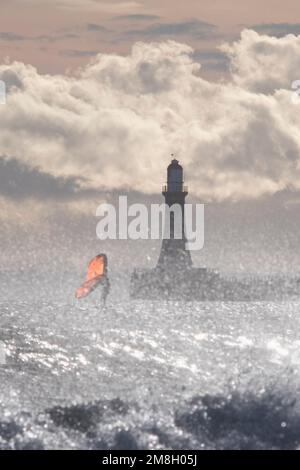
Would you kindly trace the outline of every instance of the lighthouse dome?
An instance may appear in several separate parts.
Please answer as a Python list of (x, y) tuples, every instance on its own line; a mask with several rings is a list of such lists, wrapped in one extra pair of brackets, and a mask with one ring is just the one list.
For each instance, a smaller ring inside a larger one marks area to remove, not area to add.
[(176, 159), (172, 159), (172, 160), (168, 167), (168, 170), (174, 168), (181, 168), (182, 170), (182, 166), (180, 165), (178, 160)]
[(167, 171), (168, 183), (168, 190), (171, 191), (180, 191), (182, 190), (183, 182), (183, 169), (178, 160), (174, 159), (173, 159), (168, 167)]

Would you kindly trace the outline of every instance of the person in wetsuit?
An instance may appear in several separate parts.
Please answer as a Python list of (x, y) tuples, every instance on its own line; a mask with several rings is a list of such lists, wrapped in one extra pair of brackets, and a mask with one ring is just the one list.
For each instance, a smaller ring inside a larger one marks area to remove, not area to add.
[(102, 303), (103, 307), (106, 307), (106, 304), (107, 298), (110, 292), (110, 282), (108, 276), (108, 268), (107, 270), (108, 264), (108, 260), (106, 255), (102, 255), (104, 256), (105, 263), (104, 264), (105, 268), (104, 269), (104, 273), (103, 277), (101, 281), (102, 291)]
[(107, 274), (105, 274), (101, 282), (102, 286), (102, 301), (103, 307), (106, 307), (106, 304), (107, 298), (110, 292), (110, 282), (108, 277)]

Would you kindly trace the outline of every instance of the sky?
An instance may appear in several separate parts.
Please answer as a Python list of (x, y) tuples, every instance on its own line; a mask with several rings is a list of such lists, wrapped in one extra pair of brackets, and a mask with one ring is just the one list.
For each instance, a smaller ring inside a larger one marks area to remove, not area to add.
[(192, 46), (203, 65), (203, 73), (210, 78), (217, 78), (227, 72), (228, 60), (216, 48), (220, 43), (236, 39), (244, 27), (253, 28), (261, 32), (277, 35), (300, 32), (300, 23), (295, 20), (299, 15), (299, 3), (295, 0), (267, 0), (263, 2), (256, 0), (212, 0), (208, 1), (190, 0), (179, 2), (172, 0), (11, 0), (1, 0), (0, 35), (0, 56), (2, 60), (6, 57), (35, 65), (41, 73), (61, 73), (87, 63), (90, 58), (101, 52), (127, 54), (135, 41), (157, 41), (172, 39)]
[(146, 0), (103, 1), (89, 0), (0, 0), (0, 78), (6, 87), (6, 104), (0, 104), (0, 207), (1, 235), (11, 249), (3, 252), (1, 256), (9, 260), (17, 242), (9, 243), (13, 230), (26, 235), (26, 244), (33, 238), (43, 240), (53, 236), (53, 227), (76, 227), (77, 232), (89, 216), (96, 228), (95, 212), (99, 203), (119, 194), (139, 195), (139, 202), (160, 196), (171, 154), (175, 154), (183, 165), (191, 199), (207, 203), (257, 203), (275, 195), (284, 194), (283, 207), (297, 208), (300, 200), (300, 99), (291, 85), (300, 78), (300, 25), (297, 21), (299, 6), (294, 0), (279, 1), (187, 0), (183, 2)]

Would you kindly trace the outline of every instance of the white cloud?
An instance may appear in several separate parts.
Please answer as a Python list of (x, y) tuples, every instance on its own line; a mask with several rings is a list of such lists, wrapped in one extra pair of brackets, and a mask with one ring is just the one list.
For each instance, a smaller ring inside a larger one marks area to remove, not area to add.
[(129, 12), (134, 11), (140, 7), (141, 3), (136, 1), (118, 0), (113, 1), (109, 0), (108, 1), (94, 0), (55, 0), (58, 7), (65, 8), (75, 9), (94, 10), (98, 10), (109, 13), (125, 13)]
[(294, 36), (274, 40), (267, 65), (260, 58), (262, 37), (253, 32), (244, 32), (240, 41), (231, 46), (230, 52), (235, 64), (244, 64), (245, 53), (254, 64), (257, 50), (255, 74), (245, 65), (236, 67), (233, 81), (225, 84), (210, 83), (200, 77), (198, 64), (194, 61), (192, 48), (172, 41), (160, 43), (137, 43), (129, 56), (100, 54), (86, 67), (78, 71), (77, 77), (40, 75), (33, 67), (18, 63), (0, 66), (0, 77), (6, 81), (9, 92), (6, 105), (0, 108), (1, 129), (0, 140), (0, 154), (14, 157), (25, 164), (55, 176), (87, 177), (90, 181), (89, 186), (95, 188), (119, 189), (128, 188), (148, 192), (159, 192), (171, 153), (175, 152), (185, 166), (187, 179), (193, 193), (199, 196), (222, 198), (230, 197), (234, 198), (253, 197), (281, 189), (290, 184), (300, 187), (299, 153), (300, 149), (300, 109), (292, 103), (290, 89), (275, 90), (271, 84), (267, 90), (268, 95), (262, 94), (259, 84), (267, 83), (284, 47), (285, 52), (283, 58), (285, 78), (280, 87), (289, 87), (289, 80), (300, 78), (300, 69), (289, 63), (286, 57), (294, 58), (294, 50), (300, 39)]
[(67, 9), (82, 9), (86, 11), (89, 10), (99, 10), (105, 12), (119, 14), (126, 13), (137, 10), (141, 5), (141, 1), (129, 0), (11, 0), (17, 3), (40, 6), (50, 5), (51, 7)]
[(224, 45), (221, 49), (228, 54), (231, 60), (234, 81), (241, 87), (245, 88), (258, 93), (273, 93), (275, 89), (290, 88), (292, 81), (300, 77), (300, 61), (299, 57), (300, 45), (300, 36), (289, 34), (281, 38), (265, 35), (260, 35), (256, 32), (252, 30), (244, 30), (241, 34), (241, 40), (229, 45)]

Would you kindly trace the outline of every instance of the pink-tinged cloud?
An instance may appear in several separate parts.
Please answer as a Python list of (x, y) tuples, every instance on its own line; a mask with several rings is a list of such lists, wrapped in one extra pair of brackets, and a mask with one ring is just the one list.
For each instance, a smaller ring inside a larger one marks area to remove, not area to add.
[[(300, 77), (300, 71), (297, 61), (300, 37), (290, 36), (279, 39), (261, 36), (251, 31), (245, 31), (240, 40), (224, 48), (230, 56), (234, 70), (232, 80), (222, 84), (211, 83), (202, 78), (200, 65), (195, 61), (193, 51), (189, 46), (172, 41), (157, 43), (137, 43), (128, 56), (100, 54), (87, 66), (72, 76), (60, 75), (52, 76), (39, 74), (32, 66), (19, 63), (6, 64), (0, 67), (0, 78), (6, 82), (8, 92), (7, 105), (0, 108), (1, 127), (0, 142), (0, 154), (14, 158), (22, 164), (57, 178), (72, 177), (85, 189), (133, 189), (156, 194), (171, 153), (175, 153), (184, 164), (192, 192), (207, 199), (256, 197), (268, 192), (272, 193), (289, 185), (300, 186), (300, 112), (292, 100), (291, 82)], [(281, 68), (281, 76), (277, 74), (278, 63)]]

